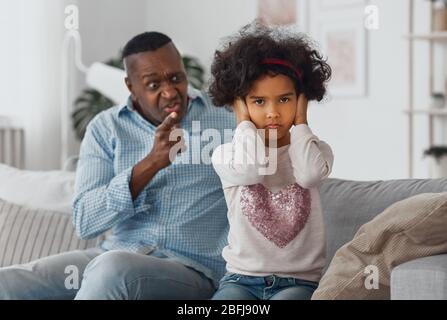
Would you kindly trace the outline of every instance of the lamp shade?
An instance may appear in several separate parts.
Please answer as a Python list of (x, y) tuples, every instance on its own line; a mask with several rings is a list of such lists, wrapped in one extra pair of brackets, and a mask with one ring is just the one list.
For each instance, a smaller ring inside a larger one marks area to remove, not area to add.
[(88, 68), (87, 72), (86, 81), (88, 85), (107, 97), (117, 104), (122, 104), (126, 102), (128, 97), (130, 93), (125, 84), (124, 77), (125, 79), (126, 73), (122, 69), (116, 68), (99, 62), (95, 62)]

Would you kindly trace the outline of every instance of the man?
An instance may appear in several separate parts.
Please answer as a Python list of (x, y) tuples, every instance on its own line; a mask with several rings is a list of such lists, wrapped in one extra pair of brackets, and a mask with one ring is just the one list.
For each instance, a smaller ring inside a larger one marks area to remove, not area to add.
[[(196, 159), (205, 142), (194, 129), (199, 124), (201, 130), (216, 129), (224, 138), (224, 130), (235, 128), (234, 116), (223, 108), (213, 107), (207, 96), (188, 86), (186, 73), (179, 53), (169, 37), (157, 32), (147, 32), (130, 39), (122, 52), (127, 75), (125, 82), (131, 93), (126, 105), (112, 108), (98, 115), (89, 125), (81, 149), (77, 172), (73, 208), (73, 222), (81, 238), (93, 238), (111, 229), (112, 233), (99, 248), (65, 253), (41, 259), (26, 265), (0, 269), (0, 298), (7, 299), (204, 299), (211, 297), (225, 268), (221, 253), (227, 237), (226, 206), (219, 179), (209, 164), (181, 161), (187, 152)], [(171, 152), (179, 141), (169, 136), (179, 127), (195, 141), (199, 138), (200, 149), (189, 147), (184, 153)], [(66, 289), (64, 269), (69, 265), (75, 265), (83, 276), (79, 289)]]

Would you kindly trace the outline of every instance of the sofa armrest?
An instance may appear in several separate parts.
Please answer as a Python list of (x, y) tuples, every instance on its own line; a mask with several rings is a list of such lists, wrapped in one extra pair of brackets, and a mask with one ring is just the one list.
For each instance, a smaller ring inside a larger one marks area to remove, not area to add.
[(394, 300), (447, 300), (447, 254), (432, 256), (416, 259), (397, 266), (391, 271), (391, 299)]

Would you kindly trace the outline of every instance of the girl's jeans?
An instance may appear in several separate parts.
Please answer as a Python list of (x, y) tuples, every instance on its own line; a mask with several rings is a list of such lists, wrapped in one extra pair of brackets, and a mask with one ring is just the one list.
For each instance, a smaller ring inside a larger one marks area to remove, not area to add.
[(311, 296), (318, 286), (318, 283), (310, 281), (291, 278), (284, 278), (273, 275), (262, 277), (257, 277), (231, 273), (227, 273), (220, 281), (219, 287), (212, 299), (215, 300), (310, 300)]

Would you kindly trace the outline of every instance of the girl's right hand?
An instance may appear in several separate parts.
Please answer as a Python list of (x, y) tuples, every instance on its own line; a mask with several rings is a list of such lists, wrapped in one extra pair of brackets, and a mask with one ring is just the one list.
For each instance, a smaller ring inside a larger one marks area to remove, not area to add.
[(238, 124), (242, 122), (243, 121), (251, 121), (250, 115), (249, 114), (248, 109), (244, 101), (240, 98), (236, 98), (236, 99), (233, 104), (233, 109), (236, 115), (237, 123)]

